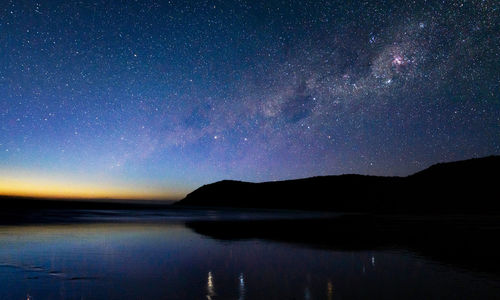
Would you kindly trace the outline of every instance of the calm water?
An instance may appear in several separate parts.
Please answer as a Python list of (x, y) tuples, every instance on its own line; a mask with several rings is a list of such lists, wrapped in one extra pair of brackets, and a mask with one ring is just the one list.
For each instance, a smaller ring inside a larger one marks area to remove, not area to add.
[(90, 219), (95, 223), (51, 224), (0, 226), (0, 299), (357, 299), (492, 299), (500, 297), (500, 284), (495, 278), (479, 273), (470, 272), (422, 258), (408, 251), (395, 249), (387, 250), (336, 251), (311, 247), (307, 245), (256, 239), (248, 240), (218, 240), (196, 233), (183, 223), (192, 219), (219, 218), (217, 214), (196, 215), (170, 213), (166, 215), (144, 215), (139, 217), (87, 214), (82, 219)]

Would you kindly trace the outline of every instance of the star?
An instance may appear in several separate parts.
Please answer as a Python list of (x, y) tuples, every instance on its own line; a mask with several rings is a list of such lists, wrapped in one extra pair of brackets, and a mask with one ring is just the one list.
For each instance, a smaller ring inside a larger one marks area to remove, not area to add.
[(325, 0), (312, 1), (307, 5), (292, 1), (284, 5), (277, 1), (266, 2), (258, 0), (251, 4), (223, 0), (209, 5), (196, 2), (183, 4), (141, 1), (126, 3), (111, 1), (104, 7), (72, 1), (60, 6), (48, 0), (42, 3), (13, 3), (5, 7), (6, 17), (2, 24), (3, 50), (9, 58), (0, 62), (0, 138), (2, 144), (0, 173), (20, 169), (68, 175), (77, 181), (84, 180), (81, 174), (99, 174), (120, 185), (140, 182), (159, 191), (181, 195), (200, 185), (222, 179), (261, 181), (347, 173), (386, 175), (407, 175), (433, 163), (500, 153), (500, 141), (494, 138), (500, 130), (498, 95), (498, 51), (494, 44), (498, 9), (487, 0), (461, 5), (438, 1), (421, 5), (412, 1), (400, 2), (368, 1), (361, 10), (353, 0), (334, 5)]

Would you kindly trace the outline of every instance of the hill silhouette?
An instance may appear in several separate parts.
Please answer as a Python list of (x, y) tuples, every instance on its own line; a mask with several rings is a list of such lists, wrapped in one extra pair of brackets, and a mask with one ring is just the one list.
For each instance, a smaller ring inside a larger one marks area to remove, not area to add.
[(495, 186), (500, 168), (500, 156), (485, 157), (461, 161), (437, 164), (407, 177), (391, 177), (351, 175), (325, 176), (274, 182), (255, 183), (226, 180), (203, 186), (189, 194), (182, 200), (173, 205), (181, 206), (247, 208), (310, 210), (324, 210), (342, 212), (453, 213), (500, 213), (500, 204)]

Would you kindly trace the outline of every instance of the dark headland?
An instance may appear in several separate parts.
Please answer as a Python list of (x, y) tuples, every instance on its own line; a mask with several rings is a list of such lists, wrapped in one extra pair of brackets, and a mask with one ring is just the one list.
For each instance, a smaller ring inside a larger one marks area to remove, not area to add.
[(461, 161), (437, 164), (407, 177), (389, 177), (353, 175), (325, 176), (274, 182), (255, 183), (226, 180), (202, 186), (188, 195), (174, 206), (199, 207), (257, 208), (273, 209), (316, 210), (342, 212), (418, 213), (500, 213), (500, 199), (498, 189), (500, 165), (500, 155)]

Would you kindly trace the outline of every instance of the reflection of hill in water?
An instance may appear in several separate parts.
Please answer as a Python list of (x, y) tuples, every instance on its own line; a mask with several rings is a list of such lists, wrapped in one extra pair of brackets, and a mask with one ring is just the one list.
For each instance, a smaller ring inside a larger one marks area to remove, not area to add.
[(473, 217), (455, 216), (442, 217), (436, 216), (399, 216), (348, 215), (337, 218), (331, 218), (300, 220), (274, 220), (234, 221), (203, 221), (189, 222), (185, 225), (197, 233), (216, 239), (224, 240), (261, 239), (290, 243), (311, 247), (342, 251), (373, 250), (385, 250), (398, 249), (410, 251), (438, 262), (467, 270), (479, 272), (485, 272), (495, 277), (500, 277), (500, 263), (497, 258), (500, 251), (500, 245), (495, 241), (500, 233), (500, 223), (497, 217), (493, 216), (486, 217), (482, 216)]

